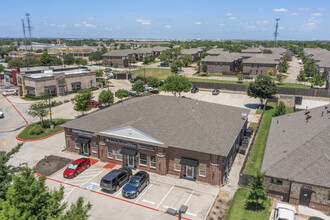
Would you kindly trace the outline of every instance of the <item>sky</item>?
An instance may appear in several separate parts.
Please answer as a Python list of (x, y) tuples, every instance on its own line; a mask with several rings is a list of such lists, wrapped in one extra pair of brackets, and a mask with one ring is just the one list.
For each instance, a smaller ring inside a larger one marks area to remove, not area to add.
[(330, 40), (330, 0), (217, 0), (168, 0), (164, 1), (152, 0), (140, 0), (136, 1), (130, 0), (121, 1), (105, 0), (59, 0), (55, 1), (39, 0), (0, 0), (1, 11), (0, 16), (0, 37), (23, 37), (22, 23), (21, 19), (26, 19), (25, 13), (30, 13), (32, 28), (32, 37), (73, 38), (92, 38), (157, 39), (175, 39), (179, 40), (196, 39), (215, 39), (272, 40), (276, 22), (275, 18), (280, 18), (278, 40)]

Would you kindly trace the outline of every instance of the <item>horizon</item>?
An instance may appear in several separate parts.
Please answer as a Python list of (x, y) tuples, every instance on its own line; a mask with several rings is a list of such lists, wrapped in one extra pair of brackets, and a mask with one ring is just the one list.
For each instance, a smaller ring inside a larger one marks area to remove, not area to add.
[(272, 41), (274, 37), (276, 18), (280, 18), (278, 41), (316, 41), (326, 41), (330, 39), (330, 17), (327, 13), (330, 3), (318, 0), (312, 2), (305, 0), (299, 1), (288, 1), (280, 0), (276, 2), (265, 2), (258, 0), (251, 0), (248, 4), (242, 0), (234, 2), (221, 2), (212, 0), (202, 3), (195, 1), (184, 1), (176, 2), (171, 0), (166, 3), (151, 2), (144, 0), (137, 3), (132, 1), (124, 2), (110, 2), (102, 0), (96, 3), (92, 3), (85, 0), (68, 2), (60, 0), (53, 4), (39, 0), (35, 1), (28, 0), (23, 6), (19, 0), (1, 3), (4, 9), (0, 16), (0, 38), (24, 38), (21, 19), (25, 19), (25, 26), (27, 26), (25, 13), (30, 13), (32, 28), (32, 38), (101, 39), (142, 39), (165, 40), (211, 40)]

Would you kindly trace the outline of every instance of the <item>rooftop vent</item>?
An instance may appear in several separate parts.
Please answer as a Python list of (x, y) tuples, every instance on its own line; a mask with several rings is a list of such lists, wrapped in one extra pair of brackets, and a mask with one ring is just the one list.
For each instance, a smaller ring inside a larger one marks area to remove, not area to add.
[(247, 114), (248, 113), (242, 113), (241, 115), (242, 119), (246, 120)]

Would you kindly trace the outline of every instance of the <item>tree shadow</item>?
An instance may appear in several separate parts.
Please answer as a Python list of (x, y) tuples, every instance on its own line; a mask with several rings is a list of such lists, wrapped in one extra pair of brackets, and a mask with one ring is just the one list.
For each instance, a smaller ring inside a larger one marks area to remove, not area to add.
[(257, 109), (259, 106), (259, 104), (245, 104), (245, 107), (251, 109)]
[(265, 205), (262, 203), (258, 203), (257, 207), (257, 211), (256, 208), (256, 203), (251, 201), (246, 201), (245, 204), (245, 209), (250, 211), (259, 212), (264, 210), (265, 209)]

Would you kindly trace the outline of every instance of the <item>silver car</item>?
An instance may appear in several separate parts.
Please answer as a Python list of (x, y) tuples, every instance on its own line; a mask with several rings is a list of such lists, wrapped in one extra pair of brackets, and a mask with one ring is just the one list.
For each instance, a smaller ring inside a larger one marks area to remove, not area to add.
[(0, 110), (0, 118), (4, 118), (4, 114), (1, 108)]
[(3, 96), (10, 95), (16, 95), (17, 93), (16, 89), (9, 89), (3, 92), (2, 93)]

